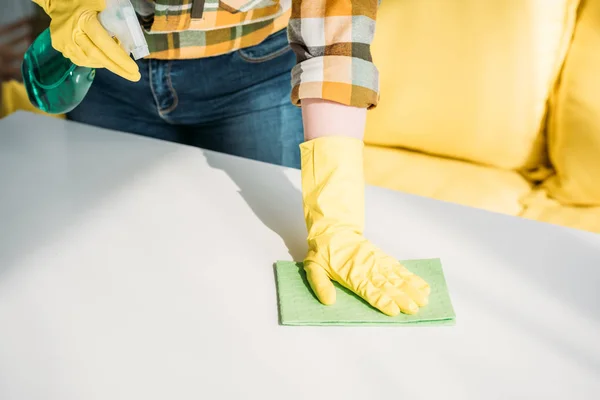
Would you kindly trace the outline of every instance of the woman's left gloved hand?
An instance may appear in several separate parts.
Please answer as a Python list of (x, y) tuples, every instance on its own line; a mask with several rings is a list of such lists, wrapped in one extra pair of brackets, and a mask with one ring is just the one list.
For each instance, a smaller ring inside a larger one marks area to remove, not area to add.
[(302, 187), (305, 217), (308, 230), (308, 240), (309, 250), (304, 262), (304, 267), (311, 287), (319, 300), (328, 306), (336, 301), (336, 292), (331, 280), (335, 281), (354, 292), (380, 311), (390, 316), (394, 316), (400, 313), (414, 314), (429, 301), (430, 287), (424, 280), (411, 272), (397, 261), (376, 247), (363, 236), (364, 208), (363, 141), (346, 137), (322, 137), (301, 144), (302, 172)]

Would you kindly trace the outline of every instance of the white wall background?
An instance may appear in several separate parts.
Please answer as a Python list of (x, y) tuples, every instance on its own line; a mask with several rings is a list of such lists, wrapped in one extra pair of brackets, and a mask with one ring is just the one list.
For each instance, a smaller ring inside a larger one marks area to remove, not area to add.
[(32, 14), (36, 6), (31, 0), (0, 0), (0, 26), (17, 20)]
[[(0, 0), (0, 28), (7, 25), (27, 17), (33, 15), (34, 11), (38, 6), (30, 0)], [(27, 34), (29, 27), (26, 26), (8, 31), (2, 30), (0, 32), (0, 46), (8, 43)], [(28, 46), (28, 41), (22, 41), (17, 44), (13, 44), (11, 47), (14, 52), (24, 52)], [(12, 66), (18, 68), (20, 65), (20, 61), (16, 60)], [(0, 63), (12, 64), (10, 62), (0, 59)]]

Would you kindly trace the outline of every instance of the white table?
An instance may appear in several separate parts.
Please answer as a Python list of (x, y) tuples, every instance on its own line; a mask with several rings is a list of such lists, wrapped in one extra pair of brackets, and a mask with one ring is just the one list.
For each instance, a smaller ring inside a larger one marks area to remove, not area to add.
[(329, 399), (600, 399), (600, 236), (371, 187), (367, 194), (367, 236), (394, 256), (401, 258), (441, 258), (457, 313), (457, 326), (441, 328), (324, 328), (279, 326), (272, 264), (278, 259), (301, 259), (305, 249), (298, 171), (282, 168), (146, 138), (20, 113), (0, 121), (0, 398), (4, 400)]

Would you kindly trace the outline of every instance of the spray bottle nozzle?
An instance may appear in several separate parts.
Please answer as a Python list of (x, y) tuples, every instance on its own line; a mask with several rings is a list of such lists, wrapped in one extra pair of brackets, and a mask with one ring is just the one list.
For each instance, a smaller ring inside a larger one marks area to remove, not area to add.
[(129, 0), (106, 0), (106, 8), (98, 16), (100, 22), (107, 31), (121, 42), (123, 48), (129, 53), (133, 55), (134, 59), (139, 59), (149, 55), (149, 50), (143, 32), (136, 15), (134, 8)]

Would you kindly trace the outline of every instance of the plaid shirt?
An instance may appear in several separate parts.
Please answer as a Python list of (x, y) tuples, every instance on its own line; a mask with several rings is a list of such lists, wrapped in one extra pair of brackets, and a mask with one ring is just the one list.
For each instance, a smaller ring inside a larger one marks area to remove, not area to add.
[(356, 107), (371, 108), (377, 104), (379, 95), (378, 72), (371, 58), (370, 45), (374, 35), (376, 15), (380, 0), (131, 0), (146, 31), (146, 37), (151, 53), (150, 57), (160, 59), (191, 59), (219, 55), (258, 44), (271, 34), (287, 27), (290, 45), (297, 57), (297, 63), (292, 72), (292, 101), (299, 106), (302, 98), (321, 98)]

